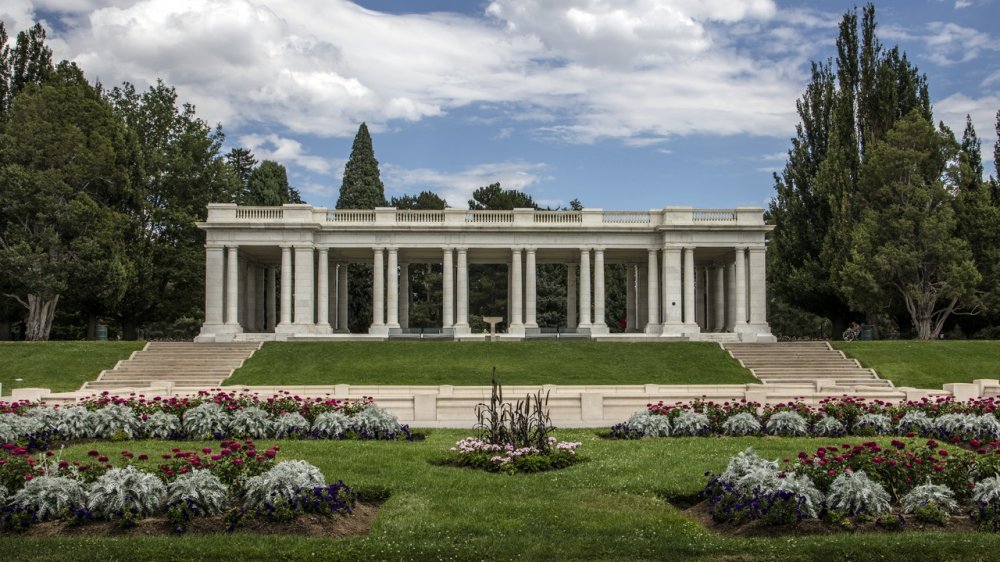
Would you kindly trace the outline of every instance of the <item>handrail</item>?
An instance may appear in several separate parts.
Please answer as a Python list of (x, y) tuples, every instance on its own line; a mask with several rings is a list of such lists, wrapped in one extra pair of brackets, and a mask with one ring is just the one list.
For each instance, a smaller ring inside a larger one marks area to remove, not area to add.
[(280, 207), (237, 207), (235, 218), (246, 220), (281, 220), (283, 217), (283, 209)]
[(371, 223), (375, 222), (375, 216), (376, 214), (374, 210), (361, 210), (341, 209), (328, 211), (326, 218), (327, 222), (356, 222)]
[(737, 214), (735, 209), (701, 209), (692, 211), (692, 221), (697, 222), (733, 222), (737, 220)]
[(649, 212), (645, 211), (603, 211), (602, 223), (619, 224), (647, 224), (651, 222), (651, 217)]

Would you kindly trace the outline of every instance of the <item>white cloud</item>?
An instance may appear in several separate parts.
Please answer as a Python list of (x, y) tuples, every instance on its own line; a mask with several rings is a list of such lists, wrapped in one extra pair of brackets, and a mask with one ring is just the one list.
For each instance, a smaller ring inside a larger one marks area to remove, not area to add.
[(294, 164), (313, 172), (327, 175), (337, 168), (342, 168), (346, 161), (340, 160), (331, 160), (305, 153), (301, 143), (293, 139), (281, 137), (275, 134), (262, 135), (250, 134), (241, 136), (239, 140), (240, 144), (250, 149), (258, 160), (272, 160), (284, 164)]
[(998, 51), (1000, 47), (990, 34), (949, 22), (931, 22), (928, 26), (929, 35), (922, 37), (930, 51), (928, 58), (938, 64), (945, 65), (968, 62), (977, 58), (985, 51)]
[[(970, 116), (981, 144), (984, 162), (991, 162), (993, 146), (997, 139), (995, 130), (996, 114), (1000, 107), (1000, 93), (994, 93), (977, 98), (971, 98), (962, 93), (956, 93), (934, 103), (933, 107), (935, 119), (943, 121), (953, 132), (960, 139), (966, 125), (966, 115)], [(987, 165), (987, 171), (991, 166)]]
[(34, 24), (35, 14), (34, 8), (31, 0), (6, 0), (0, 7), (0, 20), (4, 23), (5, 29), (9, 37), (8, 41), (11, 42), (17, 33), (28, 28)]
[(521, 162), (500, 162), (479, 164), (456, 172), (448, 172), (424, 168), (409, 169), (389, 164), (382, 165), (382, 178), (385, 185), (387, 198), (407, 194), (412, 194), (425, 190), (433, 191), (446, 200), (450, 207), (465, 208), (474, 191), (478, 188), (498, 181), (504, 189), (516, 189), (531, 193), (532, 189), (543, 177), (539, 175), (545, 169), (545, 164)]

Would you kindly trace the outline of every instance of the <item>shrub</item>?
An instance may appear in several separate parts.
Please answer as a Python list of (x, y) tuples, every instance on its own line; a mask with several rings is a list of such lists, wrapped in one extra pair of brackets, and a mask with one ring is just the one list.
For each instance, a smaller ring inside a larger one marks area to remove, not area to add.
[(161, 510), (166, 490), (164, 483), (155, 475), (142, 471), (131, 465), (124, 468), (114, 468), (109, 470), (90, 485), (88, 492), (89, 496), (88, 507), (94, 514), (114, 521), (123, 527), (133, 526), (138, 520)]
[(87, 499), (85, 490), (79, 481), (68, 477), (41, 475), (33, 478), (27, 482), (24, 487), (15, 494), (11, 500), (12, 505), (29, 513), (37, 520), (44, 521), (52, 519), (72, 517), (78, 511), (87, 505)]
[(183, 532), (191, 518), (195, 516), (213, 516), (221, 513), (229, 496), (228, 488), (222, 483), (220, 479), (208, 470), (195, 470), (179, 476), (167, 486), (167, 508), (168, 518), (178, 532)]
[(230, 419), (229, 432), (233, 437), (248, 438), (264, 438), (271, 434), (273, 424), (268, 413), (261, 409), (253, 406), (250, 406), (235, 412)]
[(710, 428), (710, 419), (704, 414), (685, 410), (678, 415), (673, 421), (672, 426), (672, 431), (675, 436), (696, 436), (706, 434)]
[(781, 411), (773, 414), (768, 420), (766, 426), (768, 433), (775, 435), (788, 436), (797, 436), (806, 435), (808, 430), (808, 425), (806, 420), (803, 416), (796, 412), (788, 411)]
[(864, 471), (846, 472), (839, 475), (831, 484), (827, 500), (829, 508), (847, 512), (852, 515), (867, 515), (873, 517), (877, 517), (890, 510), (890, 497), (882, 485), (868, 478)]
[(890, 417), (882, 414), (870, 413), (860, 415), (852, 428), (855, 434), (863, 436), (886, 435), (892, 432), (892, 422)]
[(334, 412), (325, 412), (316, 416), (312, 426), (312, 430), (318, 437), (333, 438), (339, 438), (343, 437), (350, 427), (349, 418), (342, 413), (333, 411)]
[(912, 432), (919, 435), (928, 435), (934, 429), (934, 422), (925, 412), (918, 410), (914, 410), (908, 412), (901, 417), (897, 425), (897, 432), (902, 435)]
[(230, 416), (217, 404), (210, 402), (206, 402), (188, 410), (182, 415), (182, 427), (187, 435), (197, 438), (209, 438), (224, 435), (230, 423)]
[(318, 468), (302, 460), (281, 461), (268, 471), (260, 475), (249, 478), (244, 482), (243, 493), (243, 500), (244, 508), (251, 511), (263, 510), (268, 504), (273, 506), (283, 502), (286, 505), (291, 503), (300, 490), (321, 487), (325, 485), (324, 477)]
[(636, 412), (626, 421), (626, 425), (629, 431), (635, 433), (640, 437), (666, 437), (670, 435), (671, 431), (671, 425), (669, 416), (657, 414), (653, 414), (645, 410)]
[(93, 412), (91, 421), (94, 437), (106, 439), (132, 439), (135, 435), (139, 425), (139, 420), (131, 407), (115, 404), (111, 404)]
[(815, 422), (812, 429), (812, 433), (817, 436), (840, 436), (846, 434), (846, 429), (843, 423), (831, 416), (826, 415)]
[(762, 426), (759, 420), (752, 414), (748, 412), (741, 412), (727, 418), (722, 427), (723, 431), (726, 435), (738, 436), (755, 435), (761, 432)]
[(917, 486), (901, 498), (901, 503), (904, 513), (914, 513), (918, 507), (933, 507), (941, 511), (946, 514), (954, 513), (958, 508), (958, 504), (954, 497), (954, 493), (946, 486), (933, 484), (928, 477), (927, 483)]
[(295, 436), (299, 436), (307, 432), (310, 428), (310, 424), (301, 414), (294, 412), (289, 412), (280, 415), (273, 423), (273, 427), (275, 435), (280, 438)]
[(165, 439), (176, 438), (181, 432), (181, 427), (180, 418), (176, 415), (160, 411), (156, 411), (148, 416), (142, 423), (142, 429), (146, 436), (157, 439)]
[(72, 406), (64, 408), (54, 409), (57, 414), (50, 419), (51, 427), (57, 434), (66, 439), (79, 439), (92, 437), (96, 434), (95, 427), (95, 417), (94, 412), (82, 406)]

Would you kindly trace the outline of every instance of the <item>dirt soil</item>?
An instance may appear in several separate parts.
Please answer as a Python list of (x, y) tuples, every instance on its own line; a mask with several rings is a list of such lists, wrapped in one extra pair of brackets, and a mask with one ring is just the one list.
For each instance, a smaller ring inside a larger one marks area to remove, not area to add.
[[(335, 515), (331, 517), (314, 514), (303, 514), (289, 522), (276, 522), (265, 519), (249, 519), (240, 525), (235, 532), (268, 535), (288, 535), (332, 538), (365, 535), (370, 529), (379, 507), (379, 503), (363, 503), (359, 502), (348, 516)], [(109, 521), (98, 521), (74, 526), (58, 521), (37, 523), (16, 535), (28, 537), (68, 536), (87, 537), (158, 536), (177, 534), (164, 515), (142, 519), (134, 528), (122, 529)], [(227, 532), (223, 517), (195, 517), (190, 523), (185, 534), (222, 534)], [(2, 534), (9, 535), (15, 534), (6, 530)]]

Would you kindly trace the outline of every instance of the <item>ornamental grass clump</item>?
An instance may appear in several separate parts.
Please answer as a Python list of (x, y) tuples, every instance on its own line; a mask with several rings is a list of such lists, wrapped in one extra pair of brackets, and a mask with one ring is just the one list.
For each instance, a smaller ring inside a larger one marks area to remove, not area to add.
[(159, 477), (138, 469), (134, 466), (127, 466), (123, 468), (114, 468), (109, 470), (89, 486), (87, 507), (96, 515), (113, 521), (123, 528), (133, 526), (144, 517), (160, 512), (166, 492), (166, 486)]
[(298, 437), (304, 435), (310, 430), (310, 423), (301, 414), (294, 412), (287, 412), (278, 416), (273, 423), (273, 430), (277, 438)]
[(724, 435), (739, 436), (756, 435), (760, 433), (762, 429), (762, 425), (755, 415), (748, 412), (741, 412), (731, 416), (725, 420), (722, 426)]
[(220, 437), (225, 435), (230, 423), (230, 417), (220, 405), (210, 402), (206, 402), (185, 411), (182, 417), (182, 428), (187, 435), (197, 438), (205, 438)]
[(343, 438), (350, 427), (349, 417), (340, 412), (333, 411), (321, 413), (317, 415), (312, 425), (312, 431), (317, 437), (328, 438)]
[(87, 495), (83, 486), (77, 479), (61, 476), (42, 475), (33, 478), (25, 483), (24, 487), (17, 492), (10, 501), (10, 505), (17, 510), (29, 514), (32, 520), (41, 521), (56, 519), (75, 519), (87, 504)]
[(922, 436), (930, 435), (934, 428), (934, 420), (921, 410), (914, 410), (906, 413), (899, 419), (896, 430), (898, 434), (903, 435), (910, 433)]
[(886, 415), (874, 413), (867, 413), (859, 416), (852, 428), (854, 435), (867, 436), (887, 435), (893, 432), (892, 422), (891, 418)]
[(773, 414), (767, 421), (766, 427), (768, 434), (783, 436), (801, 436), (808, 434), (808, 422), (803, 416), (796, 412), (790, 411), (780, 411)]
[(852, 516), (865, 515), (877, 518), (883, 514), (890, 511), (890, 496), (882, 485), (870, 479), (863, 470), (856, 472), (845, 472), (837, 476), (831, 484), (827, 499), (828, 508), (844, 512)]
[(158, 439), (169, 439), (181, 437), (182, 431), (180, 418), (176, 415), (160, 411), (150, 414), (142, 422), (141, 428), (143, 433), (149, 438)]
[(826, 415), (822, 417), (813, 424), (812, 429), (812, 434), (816, 436), (841, 436), (846, 434), (846, 428), (842, 422), (831, 416)]
[(135, 437), (139, 426), (139, 420), (131, 407), (117, 404), (111, 404), (93, 412), (91, 421), (94, 436), (98, 438), (120, 440), (131, 439)]
[(702, 413), (685, 410), (676, 416), (672, 423), (672, 432), (674, 436), (698, 436), (707, 434), (710, 429), (710, 421), (707, 415)]
[(671, 433), (671, 425), (669, 416), (665, 415), (651, 413), (647, 410), (634, 412), (625, 423), (628, 432), (634, 433), (638, 437), (668, 437)]
[(252, 406), (236, 411), (231, 417), (228, 429), (228, 433), (234, 437), (245, 438), (263, 438), (272, 434), (273, 423), (267, 412), (254, 406)]

